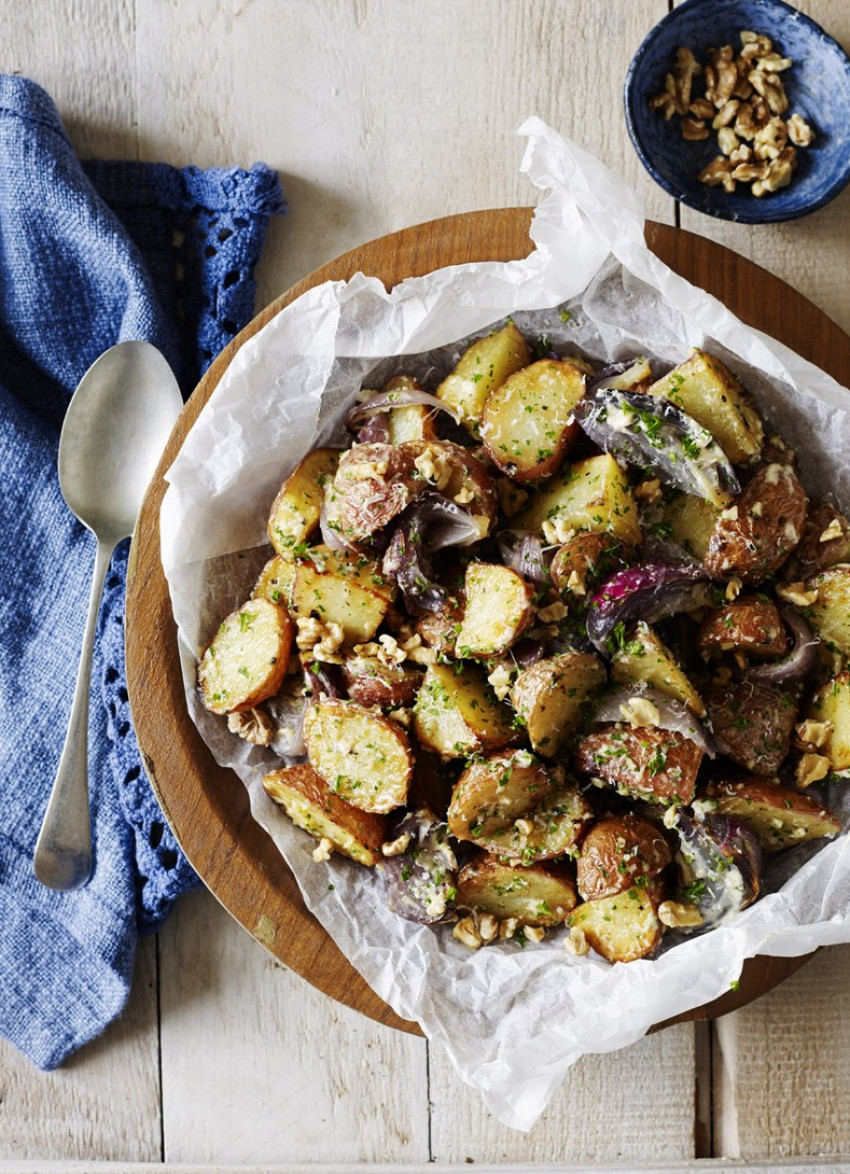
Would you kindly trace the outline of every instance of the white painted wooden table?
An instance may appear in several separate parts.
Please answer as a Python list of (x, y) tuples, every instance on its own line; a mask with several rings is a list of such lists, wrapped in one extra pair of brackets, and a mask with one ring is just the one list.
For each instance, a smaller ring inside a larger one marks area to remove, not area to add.
[[(302, 1163), (420, 1165), (435, 1163), (675, 1165), (714, 1157), (741, 1158), (772, 1169), (782, 1158), (808, 1170), (816, 1158), (850, 1155), (850, 947), (831, 949), (756, 1004), (715, 1024), (676, 1026), (621, 1053), (582, 1060), (530, 1135), (515, 1134), (495, 1123), (426, 1042), (383, 1028), (331, 1002), (275, 962), (202, 890), (185, 898), (161, 933), (140, 947), (133, 992), (124, 1018), (58, 1072), (42, 1075), (0, 1040), (0, 1171), (93, 1169), (92, 1163), (279, 1168)], [(627, 64), (646, 31), (667, 11), (667, 0), (28, 0), (0, 0), (0, 68), (33, 77), (52, 93), (81, 155), (211, 165), (264, 161), (280, 171), (293, 212), (272, 226), (259, 278), (261, 305), (322, 263), (368, 238), (448, 213), (532, 202), (534, 193), (517, 171), (523, 147), (514, 130), (533, 112), (588, 148), (640, 189), (651, 217), (718, 239), (786, 279), (850, 331), (850, 191), (808, 220), (772, 228), (730, 226), (678, 208), (645, 176), (629, 143), (622, 118), (621, 87)], [(850, 45), (849, 0), (797, 0), (846, 45)]]

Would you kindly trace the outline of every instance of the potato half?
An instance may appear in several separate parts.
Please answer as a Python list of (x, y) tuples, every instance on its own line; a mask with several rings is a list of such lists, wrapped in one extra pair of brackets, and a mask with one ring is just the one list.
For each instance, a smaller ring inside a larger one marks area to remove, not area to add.
[(294, 764), (267, 774), (263, 779), (264, 790), (275, 803), (283, 809), (295, 825), (306, 831), (317, 840), (329, 839), (336, 851), (366, 866), (374, 866), (382, 859), (381, 846), (386, 837), (386, 822), (383, 816), (358, 809), (333, 792), (309, 764)]
[(537, 865), (519, 869), (502, 863), (494, 857), (484, 854), (468, 862), (459, 872), (457, 882), (457, 905), (471, 908), (477, 912), (490, 914), (500, 920), (516, 919), (522, 925), (547, 927), (563, 923), (577, 904), (573, 881), (567, 874)]
[(576, 731), (582, 723), (586, 702), (605, 684), (606, 674), (601, 662), (593, 655), (575, 651), (571, 651), (540, 661), (519, 673), (511, 688), (511, 701), (526, 727), (532, 749), (546, 757), (553, 757)]
[(638, 621), (621, 648), (612, 656), (610, 676), (613, 683), (627, 685), (646, 685), (670, 697), (683, 702), (692, 712), (701, 717), (706, 713), (705, 704), (694, 686), (681, 668), (670, 650), (663, 642), (651, 626), (644, 621)]
[(832, 567), (812, 577), (806, 584), (807, 591), (817, 590), (817, 597), (807, 610), (806, 615), (815, 631), (830, 651), (837, 652), (843, 656), (850, 657), (850, 564), (844, 563)]
[(812, 697), (806, 715), (810, 723), (816, 723), (813, 732), (818, 739), (809, 749), (828, 758), (830, 771), (842, 771), (850, 769), (850, 672), (845, 670), (819, 688)]
[(574, 463), (554, 476), (550, 484), (536, 495), (529, 507), (515, 522), (516, 528), (529, 530), (543, 535), (549, 542), (565, 542), (572, 531), (587, 530), (613, 534), (631, 545), (639, 545), (642, 541), (637, 508), (626, 474), (610, 454), (604, 453)]
[(368, 642), (385, 617), (394, 596), (394, 586), (379, 573), (378, 565), (371, 560), (347, 551), (334, 551), (318, 545), (297, 560), (289, 593), (289, 607), (293, 616), (303, 618), (314, 616), (324, 624), (337, 623), (342, 628), (345, 642), (351, 644)]
[(513, 373), (528, 364), (530, 357), (527, 345), (522, 335), (512, 322), (501, 329), (473, 342), (462, 354), (454, 369), (438, 387), (435, 394), (454, 410), (471, 433), (476, 437), (488, 397), (494, 389), (498, 387)]
[(483, 749), (500, 749), (518, 740), (511, 710), (497, 701), (481, 675), (471, 666), (458, 667), (438, 664), (428, 666), (415, 706), (415, 732), (421, 744), (446, 758), (462, 757)]
[(655, 876), (669, 864), (672, 858), (670, 848), (661, 832), (649, 821), (631, 814), (605, 816), (597, 820), (583, 838), (577, 866), (577, 881), (579, 894), (586, 901), (608, 897), (632, 887), (644, 887), (647, 880)]
[(614, 895), (580, 904), (569, 917), (569, 925), (580, 929), (591, 948), (610, 962), (628, 962), (651, 955), (660, 943), (664, 929), (657, 912), (659, 902), (651, 890), (634, 886)]
[(198, 670), (198, 682), (203, 703), (212, 712), (222, 715), (246, 710), (275, 695), (280, 688), (288, 666), (294, 631), (294, 625), (284, 609), (264, 598), (249, 600), (225, 619), (202, 658)]
[(550, 772), (534, 755), (525, 750), (515, 750), (492, 755), (473, 762), (464, 770), (455, 787), (448, 813), (448, 829), (456, 839), (473, 841), (509, 826), (539, 803), (552, 785)]
[(309, 762), (333, 792), (363, 811), (385, 813), (405, 803), (414, 761), (405, 731), (396, 723), (353, 702), (324, 698), (307, 710), (303, 730)]
[(841, 829), (841, 821), (836, 815), (821, 805), (811, 796), (763, 779), (744, 779), (729, 782), (711, 783), (706, 789), (706, 797), (716, 800), (718, 813), (737, 819), (751, 828), (759, 840), (764, 851), (774, 853), (808, 840), (835, 836)]
[(460, 629), (455, 643), (456, 653), (461, 658), (488, 658), (505, 652), (531, 624), (534, 616), (533, 600), (534, 588), (512, 569), (499, 564), (472, 562), (466, 568), (464, 588), (465, 607)]
[(331, 482), (340, 458), (340, 451), (328, 448), (318, 448), (307, 454), (282, 485), (271, 507), (268, 522), (269, 539), (278, 554), (291, 553), (292, 549), (309, 538), (319, 525), (325, 485)]

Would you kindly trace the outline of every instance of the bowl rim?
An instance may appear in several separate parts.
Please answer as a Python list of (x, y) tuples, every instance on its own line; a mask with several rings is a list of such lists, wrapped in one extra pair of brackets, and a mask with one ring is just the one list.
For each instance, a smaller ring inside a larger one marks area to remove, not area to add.
[[(631, 60), (624, 80), (623, 97), (627, 130), (633, 146), (643, 166), (654, 181), (676, 201), (702, 214), (735, 223), (750, 224), (778, 223), (798, 219), (816, 212), (834, 199), (850, 182), (850, 154), (844, 171), (817, 199), (798, 208), (786, 211), (779, 209), (771, 214), (771, 205), (759, 204), (751, 216), (747, 211), (724, 209), (719, 203), (704, 207), (684, 193), (660, 171), (644, 148), (635, 114), (634, 84), (644, 60), (652, 46), (664, 30), (677, 23), (682, 14), (706, 4), (707, 0), (683, 0), (652, 27), (642, 41)], [(784, 16), (793, 18), (796, 24), (805, 25), (840, 58), (850, 79), (850, 57), (839, 42), (822, 28), (814, 19), (782, 0), (753, 0), (761, 7), (778, 11)]]

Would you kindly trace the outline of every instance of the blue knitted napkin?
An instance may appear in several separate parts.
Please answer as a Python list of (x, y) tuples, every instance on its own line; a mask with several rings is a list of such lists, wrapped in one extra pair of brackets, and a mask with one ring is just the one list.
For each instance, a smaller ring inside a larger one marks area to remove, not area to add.
[(254, 273), (270, 215), (285, 210), (277, 174), (260, 163), (249, 170), (204, 170), (129, 162), (78, 162), (51, 99), (32, 81), (0, 74), (0, 647), (0, 1031), (40, 1067), (52, 1069), (120, 1013), (128, 994), (137, 936), (160, 925), (177, 896), (198, 883), (161, 814), (143, 770), (131, 725), (123, 661), (123, 613), (127, 542), (118, 547), (108, 578), (95, 657), (89, 731), (94, 867), (87, 887), (66, 895), (45, 889), (32, 876), (33, 851), (64, 738), (79, 656), (94, 553), (94, 539), (72, 516), (60, 494), (55, 466), (63, 412), (82, 374), (101, 352), (122, 339), (146, 339), (163, 350), (187, 395), (208, 363), (254, 313)]

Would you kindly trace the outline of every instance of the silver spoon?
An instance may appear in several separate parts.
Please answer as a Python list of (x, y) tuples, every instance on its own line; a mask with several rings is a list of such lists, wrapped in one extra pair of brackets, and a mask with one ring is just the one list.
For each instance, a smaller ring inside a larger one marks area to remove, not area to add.
[(91, 665), (96, 623), (104, 583), (114, 548), (120, 540), (131, 535), (149, 483), (182, 406), (180, 392), (169, 365), (157, 349), (144, 341), (127, 341), (113, 347), (100, 356), (84, 374), (70, 402), (60, 436), (58, 466), (60, 489), (70, 509), (98, 540), (79, 668), (66, 738), (34, 856), (34, 872), (41, 883), (53, 889), (70, 890), (84, 886), (91, 872), (91, 837), (88, 784), (87, 735)]

